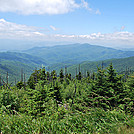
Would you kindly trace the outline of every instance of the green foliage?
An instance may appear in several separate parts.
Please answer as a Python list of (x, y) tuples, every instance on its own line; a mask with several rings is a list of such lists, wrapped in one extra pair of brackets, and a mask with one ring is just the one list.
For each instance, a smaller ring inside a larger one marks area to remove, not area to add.
[(16, 84), (16, 85), (18, 89), (22, 89), (20, 88), (24, 87), (24, 83), (21, 81)]
[[(114, 69), (111, 63), (108, 68), (104, 69), (98, 66), (98, 72), (90, 74), (86, 77), (80, 77), (82, 79), (70, 78), (69, 74), (63, 75), (63, 70), (58, 78), (56, 71), (52, 71), (50, 75), (45, 69), (45, 68), (34, 71), (31, 75), (27, 83), (28, 85), (24, 88), (22, 82), (17, 83), (17, 85), (13, 87), (12, 86), (10, 91), (6, 86), (1, 86), (0, 91), (0, 131), (2, 134), (15, 133), (88, 133), (92, 134), (99, 133), (101, 134), (106, 133), (120, 134), (134, 129), (134, 119), (133, 115), (134, 111), (134, 79), (133, 75), (128, 77), (126, 81), (123, 80), (123, 75), (118, 75)], [(125, 130), (121, 128), (126, 128)]]
[(10, 113), (8, 112), (14, 113), (14, 112), (19, 110), (20, 105), (20, 101), (17, 93), (10, 91), (9, 90), (9, 89), (2, 88), (0, 91), (0, 110), (4, 111), (2, 112), (6, 112)]
[(48, 82), (46, 81), (49, 80), (49, 75), (48, 71), (46, 75), (46, 71), (45, 68), (41, 68), (43, 69), (36, 70), (33, 72), (28, 80), (28, 82), (27, 82), (29, 86), (31, 89), (35, 89), (36, 83), (40, 82), (41, 80), (42, 82), (42, 86), (46, 84), (44, 83)]
[[(103, 68), (106, 68), (108, 66), (112, 63), (117, 72), (121, 74), (122, 73), (129, 75), (130, 73), (134, 72), (134, 57), (130, 57), (128, 58), (113, 59), (107, 60), (103, 60)], [(87, 61), (87, 60), (85, 61), (80, 64), (81, 66), (82, 71), (81, 71), (83, 75), (85, 73), (85, 69), (88, 73), (97, 72), (97, 66), (101, 66), (102, 65), (102, 61), (101, 60), (99, 61)], [(68, 72), (72, 74), (72, 76), (75, 76), (76, 68), (79, 68), (79, 64), (73, 64), (73, 65), (68, 67)], [(57, 70), (59, 70), (59, 69), (58, 66), (59, 65), (55, 66), (58, 68)]]
[(63, 82), (64, 77), (63, 70), (62, 68), (60, 71), (59, 78), (60, 76), (60, 82)]

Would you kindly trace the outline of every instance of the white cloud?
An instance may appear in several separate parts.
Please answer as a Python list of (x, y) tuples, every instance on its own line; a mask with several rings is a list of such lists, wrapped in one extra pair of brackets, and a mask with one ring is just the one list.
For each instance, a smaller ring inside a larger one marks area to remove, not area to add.
[(35, 14), (62, 14), (72, 11), (74, 9), (79, 7), (79, 5), (73, 0), (0, 0), (0, 12), (15, 12), (26, 15)]
[(122, 26), (120, 30), (121, 31), (123, 31), (125, 28), (125, 26)]
[(4, 22), (2, 23), (7, 22), (3, 19), (0, 19), (0, 22)]
[(92, 10), (89, 6), (88, 2), (84, 1), (86, 0), (81, 0), (84, 8), (85, 8), (90, 11), (92, 11)]
[(99, 15), (101, 14), (100, 10), (98, 8), (95, 13)]
[[(87, 43), (99, 45), (114, 47), (120, 47), (118, 46), (127, 47), (134, 47), (134, 33), (123, 31), (118, 32), (110, 33), (103, 34), (99, 32), (100, 33), (96, 33), (81, 35), (68, 35), (54, 34), (50, 34), (50, 32), (46, 31), (45, 32), (45, 28), (35, 27), (24, 25), (22, 25), (5, 21), (4, 19), (0, 19), (0, 39), (19, 39), (35, 41), (53, 41), (53, 42), (57, 41), (62, 42), (66, 41), (82, 43)], [(51, 27), (53, 30), (57, 30), (55, 27), (51, 26)]]
[(54, 31), (56, 31), (59, 30), (55, 27), (51, 25), (50, 24), (50, 28)]
[(99, 14), (100, 16), (101, 13), (99, 9), (95, 10), (90, 7), (88, 2), (84, 1), (86, 0), (81, 0), (82, 4), (81, 3), (82, 7), (83, 7), (88, 10), (88, 11), (92, 13)]
[(97, 10), (96, 11), (89, 7), (89, 3), (84, 0), (81, 0), (81, 3), (76, 3), (76, 0), (0, 0), (0, 12), (14, 12), (20, 14), (27, 15), (40, 14), (38, 15), (45, 14), (64, 14), (72, 11), (78, 8), (84, 8), (91, 12), (96, 14), (100, 14), (100, 12), (101, 11)]
[(4, 38), (13, 39), (19, 39), (28, 38), (26, 37), (31, 38), (39, 36), (43, 36), (44, 34), (40, 32), (41, 30), (44, 31), (46, 30), (43, 28), (37, 27), (39, 28), (30, 26), (22, 25), (18, 24), (5, 21), (4, 19), (0, 19), (0, 38), (3, 39), (1, 38), (6, 39)]
[(88, 38), (89, 42), (91, 40), (114, 40), (112, 41), (117, 40), (126, 40), (133, 41), (134, 43), (134, 33), (130, 33), (126, 31), (127, 32), (120, 32), (110, 33), (104, 34), (98, 33), (94, 33), (87, 35), (61, 35), (59, 34), (55, 35), (56, 37), (69, 38), (79, 38), (87, 40)]
[(61, 35), (59, 34), (54, 36), (60, 39), (61, 40), (68, 41), (68, 40), (81, 43), (88, 43), (93, 44), (106, 46), (109, 47), (120, 48), (124, 47), (122, 48), (133, 47), (134, 49), (134, 33), (132, 33), (125, 31), (126, 32), (121, 32), (109, 33), (105, 34), (99, 33), (94, 33), (86, 35)]

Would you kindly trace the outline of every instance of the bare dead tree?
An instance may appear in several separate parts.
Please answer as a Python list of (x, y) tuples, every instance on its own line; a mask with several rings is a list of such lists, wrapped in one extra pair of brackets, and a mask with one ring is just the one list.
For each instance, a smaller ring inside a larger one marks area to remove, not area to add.
[(26, 87), (26, 83), (25, 72), (24, 75), (24, 90)]
[(37, 68), (35, 68), (35, 81), (37, 84)]
[(1, 77), (1, 73), (0, 76), (0, 87), (2, 84)]
[(16, 77), (15, 79), (15, 86), (16, 84)]
[(23, 83), (23, 69), (21, 69), (21, 80)]
[(7, 74), (6, 78), (7, 80), (7, 85), (8, 83), (8, 71)]
[(9, 90), (10, 89), (11, 91), (11, 89), (5, 81), (1, 78), (3, 82), (6, 86), (6, 88), (7, 86)]
[(104, 62), (102, 60), (102, 71), (104, 67)]
[(79, 73), (81, 71), (80, 68), (80, 63), (79, 66)]
[(66, 82), (67, 72), (67, 67), (65, 65), (65, 80)]

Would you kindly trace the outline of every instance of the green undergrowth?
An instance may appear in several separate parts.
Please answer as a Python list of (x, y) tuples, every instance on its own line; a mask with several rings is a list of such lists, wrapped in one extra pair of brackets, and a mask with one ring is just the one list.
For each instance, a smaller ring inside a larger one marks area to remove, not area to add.
[(57, 77), (55, 70), (50, 73), (45, 71), (45, 68), (35, 71), (30, 77), (27, 83), (23, 83), (22, 81), (18, 82), (16, 86), (10, 88), (7, 84), (0, 87), (0, 133), (3, 134), (54, 134), (81, 134), (79, 133), (88, 134), (133, 134), (134, 130), (134, 76), (132, 75), (128, 76), (118, 75), (111, 64), (106, 70), (99, 67), (97, 73), (89, 74), (88, 72), (87, 77), (83, 77), (80, 72), (77, 74), (75, 79), (69, 74), (64, 75), (62, 70), (60, 71), (60, 75)]
[[(111, 133), (116, 134), (125, 132), (128, 129), (132, 129), (134, 126), (134, 117), (127, 115), (122, 111), (115, 110), (109, 111), (105, 111), (101, 109), (98, 108), (85, 110), (84, 113), (76, 110), (72, 112), (72, 109), (67, 109), (67, 110), (63, 107), (59, 107), (58, 110), (55, 106), (55, 108), (51, 109), (45, 111), (45, 114), (40, 117), (33, 118), (33, 117), (26, 114), (24, 114), (16, 113), (15, 115), (11, 114), (3, 113), (3, 111), (0, 115), (0, 131), (5, 134), (16, 133), (29, 133), (33, 134), (33, 133), (37, 134), (44, 133), (51, 133), (53, 134), (58, 133), (56, 134), (63, 133), (91, 133), (98, 133), (96, 134)], [(125, 131), (121, 128), (123, 128), (126, 127)], [(53, 103), (53, 102), (54, 101), (50, 102)]]

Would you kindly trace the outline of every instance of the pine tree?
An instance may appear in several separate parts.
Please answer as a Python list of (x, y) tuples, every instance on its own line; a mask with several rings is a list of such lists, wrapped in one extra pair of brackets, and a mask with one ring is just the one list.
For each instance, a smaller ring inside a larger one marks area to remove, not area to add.
[(40, 72), (41, 74), (41, 80), (46, 80), (46, 72), (45, 67), (43, 67)]
[(117, 81), (117, 77), (116, 76), (117, 74), (114, 69), (112, 63), (111, 63), (108, 68), (107, 71), (107, 81), (111, 83), (116, 83)]
[(60, 78), (60, 79), (61, 84), (64, 80), (63, 68), (62, 70), (61, 68), (59, 76)]
[(113, 107), (117, 106), (122, 103), (124, 102), (122, 101), (125, 95), (124, 88), (122, 80), (122, 76), (121, 75), (117, 75), (117, 74), (113, 67), (112, 63), (111, 63), (108, 68), (107, 71), (106, 80), (107, 78), (107, 90), (108, 88), (107, 93), (107, 95), (109, 98), (110, 105)]

